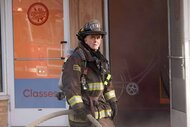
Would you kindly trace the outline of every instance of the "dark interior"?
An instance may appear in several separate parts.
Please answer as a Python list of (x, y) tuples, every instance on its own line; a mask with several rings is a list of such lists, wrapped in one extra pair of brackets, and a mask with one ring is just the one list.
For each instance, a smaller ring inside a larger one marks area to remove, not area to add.
[(168, 29), (167, 0), (148, 0), (144, 1), (134, 0), (121, 0), (117, 1), (111, 0), (109, 2), (109, 20), (110, 54), (110, 60), (112, 75), (113, 79), (112, 80), (115, 87), (118, 100), (119, 109), (118, 116), (115, 120), (116, 126), (121, 127), (170, 127), (170, 108), (168, 66)]

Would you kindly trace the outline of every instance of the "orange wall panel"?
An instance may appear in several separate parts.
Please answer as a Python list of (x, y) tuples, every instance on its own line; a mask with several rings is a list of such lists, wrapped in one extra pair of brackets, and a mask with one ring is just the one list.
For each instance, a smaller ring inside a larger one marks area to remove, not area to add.
[[(41, 0), (39, 3), (38, 0), (26, 0), (22, 1), (18, 0), (13, 0), (13, 15), (14, 37), (14, 46), (15, 68), (15, 74), (16, 78), (43, 78), (58, 76), (57, 70), (61, 70), (62, 64), (63, 62), (57, 60), (53, 60), (53, 58), (60, 58), (61, 54), (60, 47), (61, 47), (60, 42), (64, 40), (64, 29), (63, 4), (63, 0)], [(38, 75), (39, 66), (42, 70), (46, 68), (45, 74)], [(51, 73), (48, 73), (48, 70), (51, 70)]]

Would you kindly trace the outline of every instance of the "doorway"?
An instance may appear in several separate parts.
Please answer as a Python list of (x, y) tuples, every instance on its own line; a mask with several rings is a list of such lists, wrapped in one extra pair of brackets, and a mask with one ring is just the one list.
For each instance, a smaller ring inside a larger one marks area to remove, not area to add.
[(109, 15), (110, 45), (110, 59), (112, 71), (113, 83), (115, 85), (119, 108), (118, 118), (116, 121), (117, 126), (122, 127), (166, 127), (170, 127), (170, 96), (169, 81), (168, 40), (168, 15), (167, 0), (150, 0), (146, 1), (126, 0), (120, 0), (119, 2), (115, 1), (109, 1)]
[[(12, 97), (11, 100), (11, 126), (24, 126), (41, 117), (47, 114), (57, 111), (62, 110), (67, 108), (66, 100), (62, 101), (57, 100), (55, 96), (58, 91), (58, 82), (62, 68), (64, 57), (64, 48), (65, 32), (66, 34), (65, 28), (67, 20), (68, 20), (65, 15), (65, 11), (69, 11), (64, 8), (65, 4), (67, 4), (67, 0), (14, 0), (12, 1), (13, 9), (13, 22), (14, 60), (14, 88), (11, 92)], [(48, 121), (41, 124), (43, 126), (68, 126), (67, 116), (63, 116)]]

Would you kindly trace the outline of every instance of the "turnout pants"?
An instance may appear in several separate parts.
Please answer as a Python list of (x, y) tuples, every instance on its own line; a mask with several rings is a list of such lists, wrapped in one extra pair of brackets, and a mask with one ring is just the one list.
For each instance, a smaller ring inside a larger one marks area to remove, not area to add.
[[(79, 122), (69, 121), (70, 123), (70, 127), (96, 127), (93, 125), (92, 124), (90, 121), (86, 122)], [(113, 122), (110, 118), (103, 118), (98, 120), (102, 126), (103, 127), (115, 127), (114, 123)]]

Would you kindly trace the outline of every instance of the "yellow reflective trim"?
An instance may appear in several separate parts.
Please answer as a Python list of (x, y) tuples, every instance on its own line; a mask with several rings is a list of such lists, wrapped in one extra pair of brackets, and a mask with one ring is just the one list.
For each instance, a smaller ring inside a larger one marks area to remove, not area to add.
[(104, 85), (108, 85), (108, 82), (106, 81), (104, 81)]
[(104, 86), (102, 82), (97, 82), (95, 83), (88, 83), (89, 90), (88, 88), (89, 91), (99, 90), (103, 90), (104, 88)]
[(81, 67), (79, 65), (75, 64), (73, 66), (73, 70), (76, 71), (82, 72), (81, 71)]
[(115, 92), (113, 89), (112, 91), (110, 91), (106, 93), (105, 94), (105, 98), (108, 100), (114, 97), (116, 97)]
[(111, 74), (108, 74), (107, 78), (105, 79), (110, 80), (111, 78)]
[(104, 80), (104, 85), (108, 85), (109, 82), (111, 78), (111, 74), (108, 74), (105, 81)]
[(111, 117), (112, 111), (113, 110), (109, 109), (107, 110), (102, 110), (99, 112), (95, 112), (95, 117), (96, 119), (100, 119), (106, 117)]
[(72, 106), (78, 103), (82, 103), (83, 101), (81, 96), (75, 96), (71, 97), (68, 101), (70, 105), (71, 106)]

